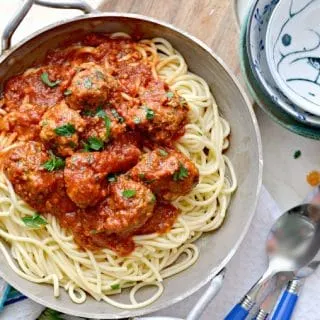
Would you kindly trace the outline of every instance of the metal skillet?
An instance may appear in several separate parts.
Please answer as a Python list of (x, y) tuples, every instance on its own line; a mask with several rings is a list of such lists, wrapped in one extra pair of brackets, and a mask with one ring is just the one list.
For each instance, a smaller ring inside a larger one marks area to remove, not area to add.
[[(103, 302), (99, 302), (90, 297), (82, 304), (78, 305), (72, 302), (62, 288), (60, 298), (54, 298), (51, 286), (31, 283), (19, 277), (8, 265), (4, 257), (0, 254), (0, 275), (14, 287), (35, 301), (46, 306), (68, 314), (90, 318), (109, 319), (117, 319), (144, 315), (161, 309), (180, 301), (195, 292), (206, 284), (225, 267), (239, 246), (247, 231), (255, 211), (262, 178), (262, 158), (260, 134), (255, 116), (246, 96), (235, 78), (228, 70), (220, 58), (215, 55), (205, 44), (192, 36), (168, 24), (155, 19), (135, 14), (121, 13), (105, 13), (93, 12), (89, 5), (82, 1), (61, 1), (27, 0), (6, 29), (1, 40), (3, 53), (0, 59), (0, 70), (1, 86), (9, 77), (22, 72), (27, 68), (42, 60), (49, 49), (55, 48), (62, 42), (71, 37), (80, 36), (90, 32), (103, 32), (107, 33), (122, 31), (131, 34), (138, 32), (143, 38), (163, 37), (170, 41), (185, 58), (191, 71), (202, 77), (207, 81), (224, 117), (230, 122), (232, 133), (231, 145), (227, 153), (234, 165), (238, 180), (238, 190), (234, 195), (224, 225), (214, 233), (203, 235), (197, 242), (200, 252), (200, 256), (197, 262), (186, 271), (164, 280), (165, 291), (161, 297), (151, 305), (139, 310), (122, 310), (111, 306)], [(53, 7), (79, 9), (89, 14), (62, 21), (44, 28), (28, 37), (10, 49), (10, 42), (12, 34), (34, 2), (38, 4)], [(137, 295), (145, 299), (149, 296), (152, 289), (146, 289)], [(128, 293), (124, 292), (116, 298), (123, 302), (128, 301)]]

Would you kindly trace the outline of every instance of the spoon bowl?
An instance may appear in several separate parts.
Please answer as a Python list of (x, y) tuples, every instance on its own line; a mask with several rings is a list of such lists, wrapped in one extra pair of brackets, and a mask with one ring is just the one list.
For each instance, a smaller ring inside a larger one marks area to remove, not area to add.
[[(317, 256), (320, 246), (320, 206), (313, 204), (303, 204), (289, 210), (279, 217), (272, 227), (267, 238), (266, 249), (269, 259), (269, 264), (268, 268), (264, 274), (248, 292), (244, 297), (239, 304), (236, 305), (226, 317), (225, 320), (241, 320), (245, 319), (258, 299), (261, 289), (265, 287), (267, 283), (272, 277), (281, 272), (296, 272), (300, 269), (309, 265), (312, 260)], [(306, 267), (305, 272), (308, 272)]]

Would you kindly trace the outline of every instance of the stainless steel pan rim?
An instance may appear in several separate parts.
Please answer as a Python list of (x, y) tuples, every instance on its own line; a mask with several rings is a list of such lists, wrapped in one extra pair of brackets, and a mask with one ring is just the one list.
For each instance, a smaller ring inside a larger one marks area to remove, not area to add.
[[(146, 21), (163, 26), (176, 32), (181, 34), (199, 46), (210, 54), (225, 70), (235, 84), (245, 101), (252, 120), (256, 137), (259, 157), (258, 162), (258, 166), (257, 189), (252, 191), (255, 192), (255, 200), (252, 205), (248, 220), (240, 235), (238, 240), (232, 249), (221, 263), (216, 268), (212, 269), (207, 277), (199, 281), (198, 285), (169, 301), (165, 301), (155, 307), (151, 305), (145, 308), (141, 309), (120, 312), (119, 314), (95, 314), (83, 312), (76, 312), (72, 315), (83, 317), (87, 317), (97, 319), (105, 319), (106, 315), (110, 319), (120, 319), (124, 317), (129, 317), (140, 316), (146, 314), (146, 308), (148, 313), (154, 312), (170, 306), (186, 298), (194, 293), (204, 286), (226, 266), (237, 250), (246, 235), (254, 215), (257, 204), (258, 198), (262, 183), (262, 168), (263, 170), (262, 145), (260, 132), (255, 114), (245, 93), (236, 78), (225, 64), (205, 43), (188, 33), (177, 28), (170, 24), (153, 18), (138, 14), (107, 12), (102, 13), (94, 13), (83, 15), (70, 19), (63, 20), (41, 29), (32, 34), (11, 48), (5, 51), (0, 58), (0, 64), (9, 57), (11, 53), (18, 49), (25, 44), (31, 39), (42, 33), (49, 31), (59, 26), (81, 20), (89, 20), (96, 17), (118, 17), (132, 19), (136, 19)], [(41, 298), (32, 293), (27, 292), (18, 284), (9, 280), (7, 275), (0, 269), (0, 276), (2, 277), (18, 290), (38, 303), (43, 304), (44, 302)], [(46, 306), (64, 313), (70, 314), (70, 310), (64, 307), (57, 298), (57, 304), (46, 303)]]

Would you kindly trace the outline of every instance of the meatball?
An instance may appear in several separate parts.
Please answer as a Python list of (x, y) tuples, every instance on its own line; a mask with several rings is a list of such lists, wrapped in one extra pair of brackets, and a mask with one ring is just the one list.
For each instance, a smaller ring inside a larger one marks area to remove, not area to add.
[(106, 182), (107, 184), (106, 176), (110, 173), (115, 173), (128, 170), (134, 166), (139, 160), (140, 152), (138, 148), (131, 144), (121, 144), (117, 143), (105, 151), (99, 152), (92, 152), (76, 153), (71, 157), (66, 160), (65, 176), (65, 180), (67, 188), (67, 192), (69, 196), (79, 207), (83, 208), (96, 205), (100, 201), (106, 196)]
[(94, 63), (91, 62), (80, 65), (79, 70), (75, 75), (72, 80), (69, 89), (68, 89), (71, 94), (66, 97), (66, 100), (70, 107), (77, 110), (80, 109), (91, 108), (95, 108), (100, 105), (106, 102), (108, 98), (109, 93), (115, 82), (105, 71), (102, 67)]
[(104, 178), (108, 172), (104, 154), (96, 152), (85, 152), (83, 153), (74, 153), (71, 157), (66, 159), (66, 166), (64, 171), (64, 175), (68, 196), (76, 203), (78, 207), (84, 208), (88, 206), (94, 206), (106, 196), (106, 182)]
[(152, 191), (161, 199), (170, 201), (188, 193), (198, 181), (199, 177), (199, 173), (196, 167), (188, 158), (178, 151), (162, 149), (158, 149), (145, 154), (139, 163), (129, 171), (129, 176), (136, 181), (142, 181), (149, 186)]
[(140, 95), (141, 105), (130, 108), (127, 111), (126, 121), (130, 127), (137, 128), (146, 133), (150, 139), (158, 143), (169, 144), (183, 134), (185, 125), (187, 122), (188, 110), (188, 106), (184, 99), (180, 97), (175, 93), (167, 90), (166, 84), (160, 81), (151, 81), (145, 91)]
[(50, 158), (44, 147), (41, 143), (31, 141), (16, 147), (7, 152), (4, 156), (2, 165), (5, 173), (12, 184), (16, 193), (26, 201), (31, 207), (40, 212), (46, 213), (47, 212), (55, 214), (62, 212), (68, 212), (74, 210), (75, 206), (68, 197), (65, 191), (63, 175), (63, 171), (59, 170), (55, 171), (48, 171), (44, 165)]
[(97, 231), (104, 231), (108, 234), (116, 233), (117, 234), (123, 235), (132, 233), (144, 224), (152, 214), (156, 200), (151, 190), (141, 183), (131, 180), (124, 176), (120, 176), (115, 183), (110, 183), (108, 197), (98, 208), (99, 215), (104, 217), (104, 222)]
[(123, 118), (119, 115), (115, 109), (108, 110), (110, 109), (102, 110), (104, 109), (100, 109), (94, 113), (90, 115), (84, 116), (86, 123), (86, 129), (81, 136), (83, 140), (87, 140), (92, 137), (96, 137), (103, 141), (109, 141), (110, 138), (116, 139), (120, 135), (124, 133), (126, 129), (126, 125)]
[(79, 139), (78, 134), (84, 131), (85, 126), (85, 122), (78, 113), (77, 111), (71, 109), (63, 102), (51, 108), (44, 114), (40, 123), (42, 128), (40, 133), (40, 137), (44, 143), (55, 150), (59, 154), (63, 156), (68, 156), (72, 154), (79, 144)]

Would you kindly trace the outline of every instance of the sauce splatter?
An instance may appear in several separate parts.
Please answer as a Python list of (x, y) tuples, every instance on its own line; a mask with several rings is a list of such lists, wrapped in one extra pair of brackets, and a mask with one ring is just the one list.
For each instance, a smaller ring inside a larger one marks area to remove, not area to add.
[(307, 181), (310, 185), (314, 187), (318, 185), (319, 183), (320, 185), (320, 171), (313, 171), (308, 174), (306, 180), (307, 178)]

